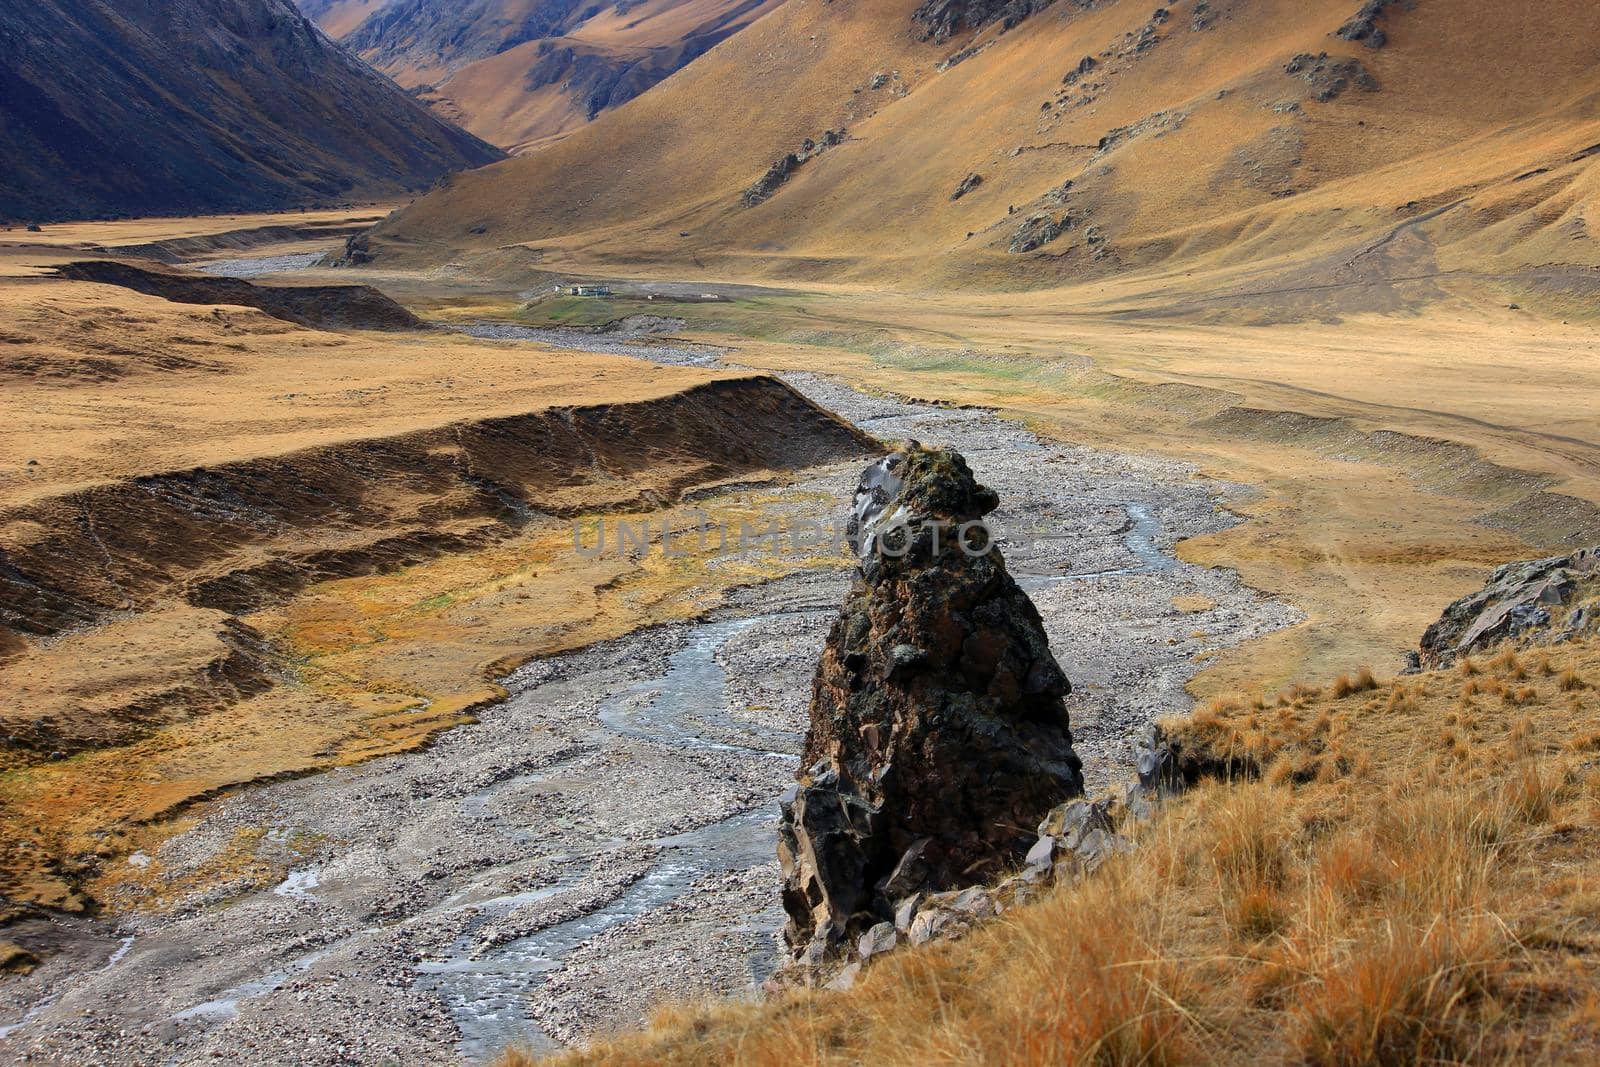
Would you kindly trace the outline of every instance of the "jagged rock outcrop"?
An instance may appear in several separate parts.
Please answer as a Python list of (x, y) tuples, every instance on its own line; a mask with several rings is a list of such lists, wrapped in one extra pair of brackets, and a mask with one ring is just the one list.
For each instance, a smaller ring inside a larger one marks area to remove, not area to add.
[(1100, 64), (1093, 56), (1085, 55), (1080, 60), (1076, 67), (1063, 76), (1062, 84), (1069, 86), (1075, 84), (1081, 79), (1095, 70)]
[(741, 200), (744, 207), (753, 207), (767, 200), (784, 184), (789, 180), (798, 168), (821, 153), (842, 143), (848, 132), (842, 128), (837, 130), (827, 130), (818, 139), (806, 138), (799, 152), (788, 153), (773, 163), (762, 177), (744, 191)]
[(1014, 235), (1006, 250), (1013, 254), (1022, 254), (1035, 251), (1054, 240), (1069, 228), (1072, 221), (1070, 216), (1065, 216), (1059, 221), (1049, 214), (1036, 214), (1028, 218)]
[(1285, 67), (1285, 73), (1303, 80), (1311, 86), (1316, 100), (1325, 103), (1337, 98), (1352, 86), (1363, 92), (1377, 92), (1381, 86), (1360, 61), (1347, 58), (1331, 58), (1324, 52), (1318, 54), (1302, 53), (1295, 56)]
[(982, 184), (984, 178), (979, 174), (975, 172), (968, 174), (957, 186), (950, 196), (951, 201), (959, 200)]
[(1158, 735), (1155, 743), (1162, 746), (1143, 755), (1166, 759), (1167, 776), (1146, 781), (1142, 756), (1140, 780), (1128, 783), (1121, 797), (1108, 795), (1096, 800), (1074, 799), (1051, 809), (1039, 823), (1036, 839), (1016, 872), (993, 885), (978, 885), (935, 893), (915, 892), (896, 903), (893, 919), (877, 923), (844, 947), (848, 957), (826, 983), (831, 988), (849, 988), (865, 965), (903, 945), (916, 948), (932, 942), (957, 939), (994, 917), (1037, 900), (1049, 887), (1068, 884), (1092, 875), (1113, 856), (1134, 854), (1137, 846), (1131, 832), (1133, 823), (1153, 818), (1158, 802), (1183, 790), (1169, 749)]
[(1484, 588), (1451, 604), (1423, 636), (1419, 653), (1413, 654), (1414, 667), (1433, 669), (1451, 665), (1457, 657), (1482, 651), (1510, 638), (1526, 643), (1554, 643), (1600, 631), (1600, 546), (1565, 555), (1507, 564), (1494, 571)]
[[(992, 22), (1001, 21), (1005, 29), (1013, 28), (1034, 13), (1050, 5), (1054, 0), (925, 0), (913, 13), (912, 18), (922, 39), (941, 43), (965, 29), (978, 29)], [(1086, 0), (1076, 0), (1077, 6), (1088, 6)]]
[[(820, 963), (887, 921), (919, 894), (960, 890), (995, 878), (1024, 859), (1043, 815), (1082, 791), (1081, 764), (1073, 749), (1064, 699), (1071, 687), (1049, 648), (1040, 615), (1010, 575), (980, 520), (997, 506), (996, 494), (977, 483), (960, 454), (912, 445), (867, 469), (856, 495), (850, 535), (862, 558), (859, 573), (830, 633), (817, 673), (800, 782), (784, 800), (779, 850), (783, 873), (788, 943), (802, 961)], [(874, 945), (889, 940), (879, 929)]]
[(1367, 0), (1357, 12), (1336, 31), (1336, 36), (1346, 40), (1361, 42), (1371, 49), (1381, 49), (1387, 42), (1387, 35), (1378, 23), (1389, 8), (1396, 6), (1396, 0)]

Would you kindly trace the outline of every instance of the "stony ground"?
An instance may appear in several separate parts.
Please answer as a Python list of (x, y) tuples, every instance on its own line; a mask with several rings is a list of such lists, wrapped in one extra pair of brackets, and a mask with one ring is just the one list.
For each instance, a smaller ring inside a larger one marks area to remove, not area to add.
[[(510, 1042), (545, 1048), (636, 1021), (661, 998), (752, 992), (776, 961), (775, 796), (793, 775), (814, 664), (847, 575), (819, 570), (743, 591), (704, 623), (654, 629), (525, 668), (511, 680), (512, 698), (423, 751), (239, 793), (213, 805), (147, 862), (173, 887), (171, 898), (121, 921), (73, 932), (81, 948), (0, 989), (0, 1059), (36, 1062), (195, 1063), (244, 1055), (263, 1063), (348, 1064), (470, 1062)], [(1091, 787), (1124, 777), (1137, 730), (1154, 717), (1190, 706), (1182, 685), (1200, 668), (1196, 657), (1294, 622), (1293, 610), (1243, 588), (1231, 572), (1180, 565), (1170, 554), (1176, 540), (1227, 526), (1212, 486), (1174, 462), (1056, 446), (986, 412), (920, 406), (866, 396), (822, 379), (797, 375), (792, 384), (878, 436), (958, 447), (1004, 502), (995, 519), (1014, 572), (1025, 578), (1075, 690), (1070, 707)], [(858, 471), (838, 466), (814, 471), (789, 491), (827, 494), (841, 514)], [(242, 849), (288, 872), (272, 889), (217, 876)]]
[(683, 342), (638, 343), (642, 339), (683, 325), (683, 320), (657, 316), (635, 315), (619, 321), (615, 328), (604, 331), (566, 328), (541, 328), (499, 323), (475, 324), (456, 328), (461, 332), (483, 340), (527, 341), (561, 349), (632, 357), (662, 364), (685, 366), (704, 366), (716, 363), (728, 350), (717, 347)]
[(195, 265), (195, 270), (215, 276), (251, 279), (297, 271), (314, 266), (327, 255), (320, 250), (276, 256), (236, 258), (215, 260)]

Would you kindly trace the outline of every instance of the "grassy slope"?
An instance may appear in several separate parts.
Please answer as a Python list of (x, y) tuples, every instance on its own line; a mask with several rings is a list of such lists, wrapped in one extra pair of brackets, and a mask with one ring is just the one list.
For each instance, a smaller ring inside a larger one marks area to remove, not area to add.
[[(420, 259), (523, 242), (577, 264), (772, 276), (1037, 288), (1136, 271), (1155, 289), (1210, 292), (1333, 281), (1386, 267), (1399, 275), (1593, 261), (1581, 212), (1595, 182), (1583, 150), (1600, 139), (1600, 77), (1591, 66), (1600, 10), (1566, 0), (1513, 5), (1427, 0), (1388, 16), (1390, 44), (1377, 52), (1330, 35), (1353, 11), (1345, 0), (1219, 0), (1209, 29), (1194, 29), (1192, 4), (1174, 5), (1152, 48), (1133, 52), (1128, 36), (1150, 23), (1149, 6), (1124, 0), (1083, 11), (1061, 3), (1006, 34), (984, 30), (979, 54), (941, 72), (936, 66), (962, 43), (916, 44), (911, 35), (911, 0), (790, 1), (756, 28), (733, 39), (653, 91), (548, 151), (470, 175), (419, 202), (378, 231), (394, 250), (422, 248)], [(802, 138), (844, 123), (851, 140), (809, 164), (765, 205), (741, 208), (738, 193)], [(1382, 87), (1321, 102), (1283, 67), (1301, 51), (1359, 60)], [(1066, 204), (1084, 223), (1034, 256), (1013, 256), (1003, 250), (1028, 210), (1065, 210), (1042, 197), (1072, 179)], [(1068, 92), (1067, 105), (1041, 110), (1082, 55), (1100, 56), (1100, 68)], [(969, 171), (984, 175), (984, 185), (956, 202), (948, 196)], [(1100, 139), (1125, 127), (1142, 127), (1102, 152)], [(1096, 258), (1086, 235), (1093, 224), (1109, 251)], [(872, 91), (871, 75), (892, 72), (900, 78)]]
[(1051, 1064), (1307, 1063), (1321, 1065), (1452, 1063), (1590, 1063), (1600, 1051), (1600, 898), (1597, 894), (1600, 781), (1593, 758), (1600, 724), (1600, 650), (1593, 643), (1483, 660), (1464, 668), (1380, 684), (1363, 675), (1267, 697), (1223, 699), (1176, 727), (1191, 749), (1248, 762), (1260, 776), (1199, 788), (1138, 829), (1139, 851), (1004, 917), (962, 942), (886, 956), (848, 993), (796, 993), (762, 1004), (720, 1004), (666, 1008), (648, 1030), (550, 1061), (556, 1064)]
[[(875, 70), (931, 64), (941, 51), (909, 41), (904, 0), (868, 0), (834, 4), (805, 0), (784, 6), (645, 95), (546, 150), (480, 176), (461, 176), (447, 196), (427, 198), (384, 232), (407, 245), (423, 245), (423, 257), (443, 255), (474, 225), (489, 227), (474, 244), (486, 249), (539, 234), (615, 231), (614, 241), (635, 247), (667, 241), (674, 253), (700, 247), (701, 240), (685, 244), (675, 236), (698, 207), (709, 213), (723, 212), (721, 201), (747, 186), (781, 153), (798, 147), (804, 138), (851, 121), (851, 87), (865, 84)], [(457, 219), (469, 215), (473, 220), (462, 227)]]

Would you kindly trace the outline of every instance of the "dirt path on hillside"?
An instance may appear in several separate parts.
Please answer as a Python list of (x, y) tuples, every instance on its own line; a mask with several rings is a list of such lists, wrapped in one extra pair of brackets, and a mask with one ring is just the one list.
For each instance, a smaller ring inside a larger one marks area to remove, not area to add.
[[(847, 579), (830, 569), (744, 590), (703, 622), (650, 629), (576, 653), (534, 662), (507, 681), (513, 697), (425, 750), (245, 791), (205, 808), (191, 829), (133, 863), (154, 865), (174, 889), (161, 909), (75, 932), (81, 951), (50, 958), (33, 975), (0, 985), (0, 1058), (49, 1062), (202, 1063), (219, 1056), (272, 1064), (471, 1063), (510, 1043), (547, 1048), (635, 1022), (661, 998), (752, 992), (777, 961), (776, 795), (793, 776), (815, 661)], [(995, 520), (1013, 570), (1028, 585), (1075, 690), (1069, 707), (1092, 787), (1123, 776), (1139, 729), (1156, 716), (1189, 708), (1183, 687), (1208, 655), (1296, 621), (1294, 610), (1242, 587), (1233, 574), (1178, 563), (1173, 543), (1232, 523), (1216, 504), (1219, 488), (1172, 461), (1058, 446), (988, 412), (924, 406), (867, 396), (821, 378), (795, 374), (790, 384), (875, 435), (958, 447), (1004, 503)], [(858, 472), (854, 464), (812, 469), (784, 492), (825, 494), (842, 514)], [(271, 888), (226, 876), (230, 857), (247, 845), (255, 857), (276, 856), (289, 874)]]

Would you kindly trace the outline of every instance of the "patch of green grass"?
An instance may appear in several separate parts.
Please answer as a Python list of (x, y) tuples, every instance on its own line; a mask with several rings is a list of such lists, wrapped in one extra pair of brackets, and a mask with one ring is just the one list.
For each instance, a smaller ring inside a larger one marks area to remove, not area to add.
[(600, 326), (635, 312), (632, 307), (635, 301), (622, 301), (611, 299), (559, 295), (545, 298), (523, 306), (515, 311), (512, 317), (518, 322), (530, 325), (581, 327), (586, 326)]
[(445, 592), (420, 601), (414, 606), (419, 611), (429, 611), (446, 608), (455, 602), (457, 596), (453, 593)]
[(685, 319), (688, 331), (701, 331), (764, 340), (792, 340), (796, 343), (806, 343), (790, 336), (806, 317), (805, 297), (787, 295), (708, 301), (659, 299), (651, 301), (633, 298), (592, 298), (556, 295), (532, 302), (516, 310), (511, 318), (526, 325), (577, 327), (601, 326), (632, 315), (649, 314)]

